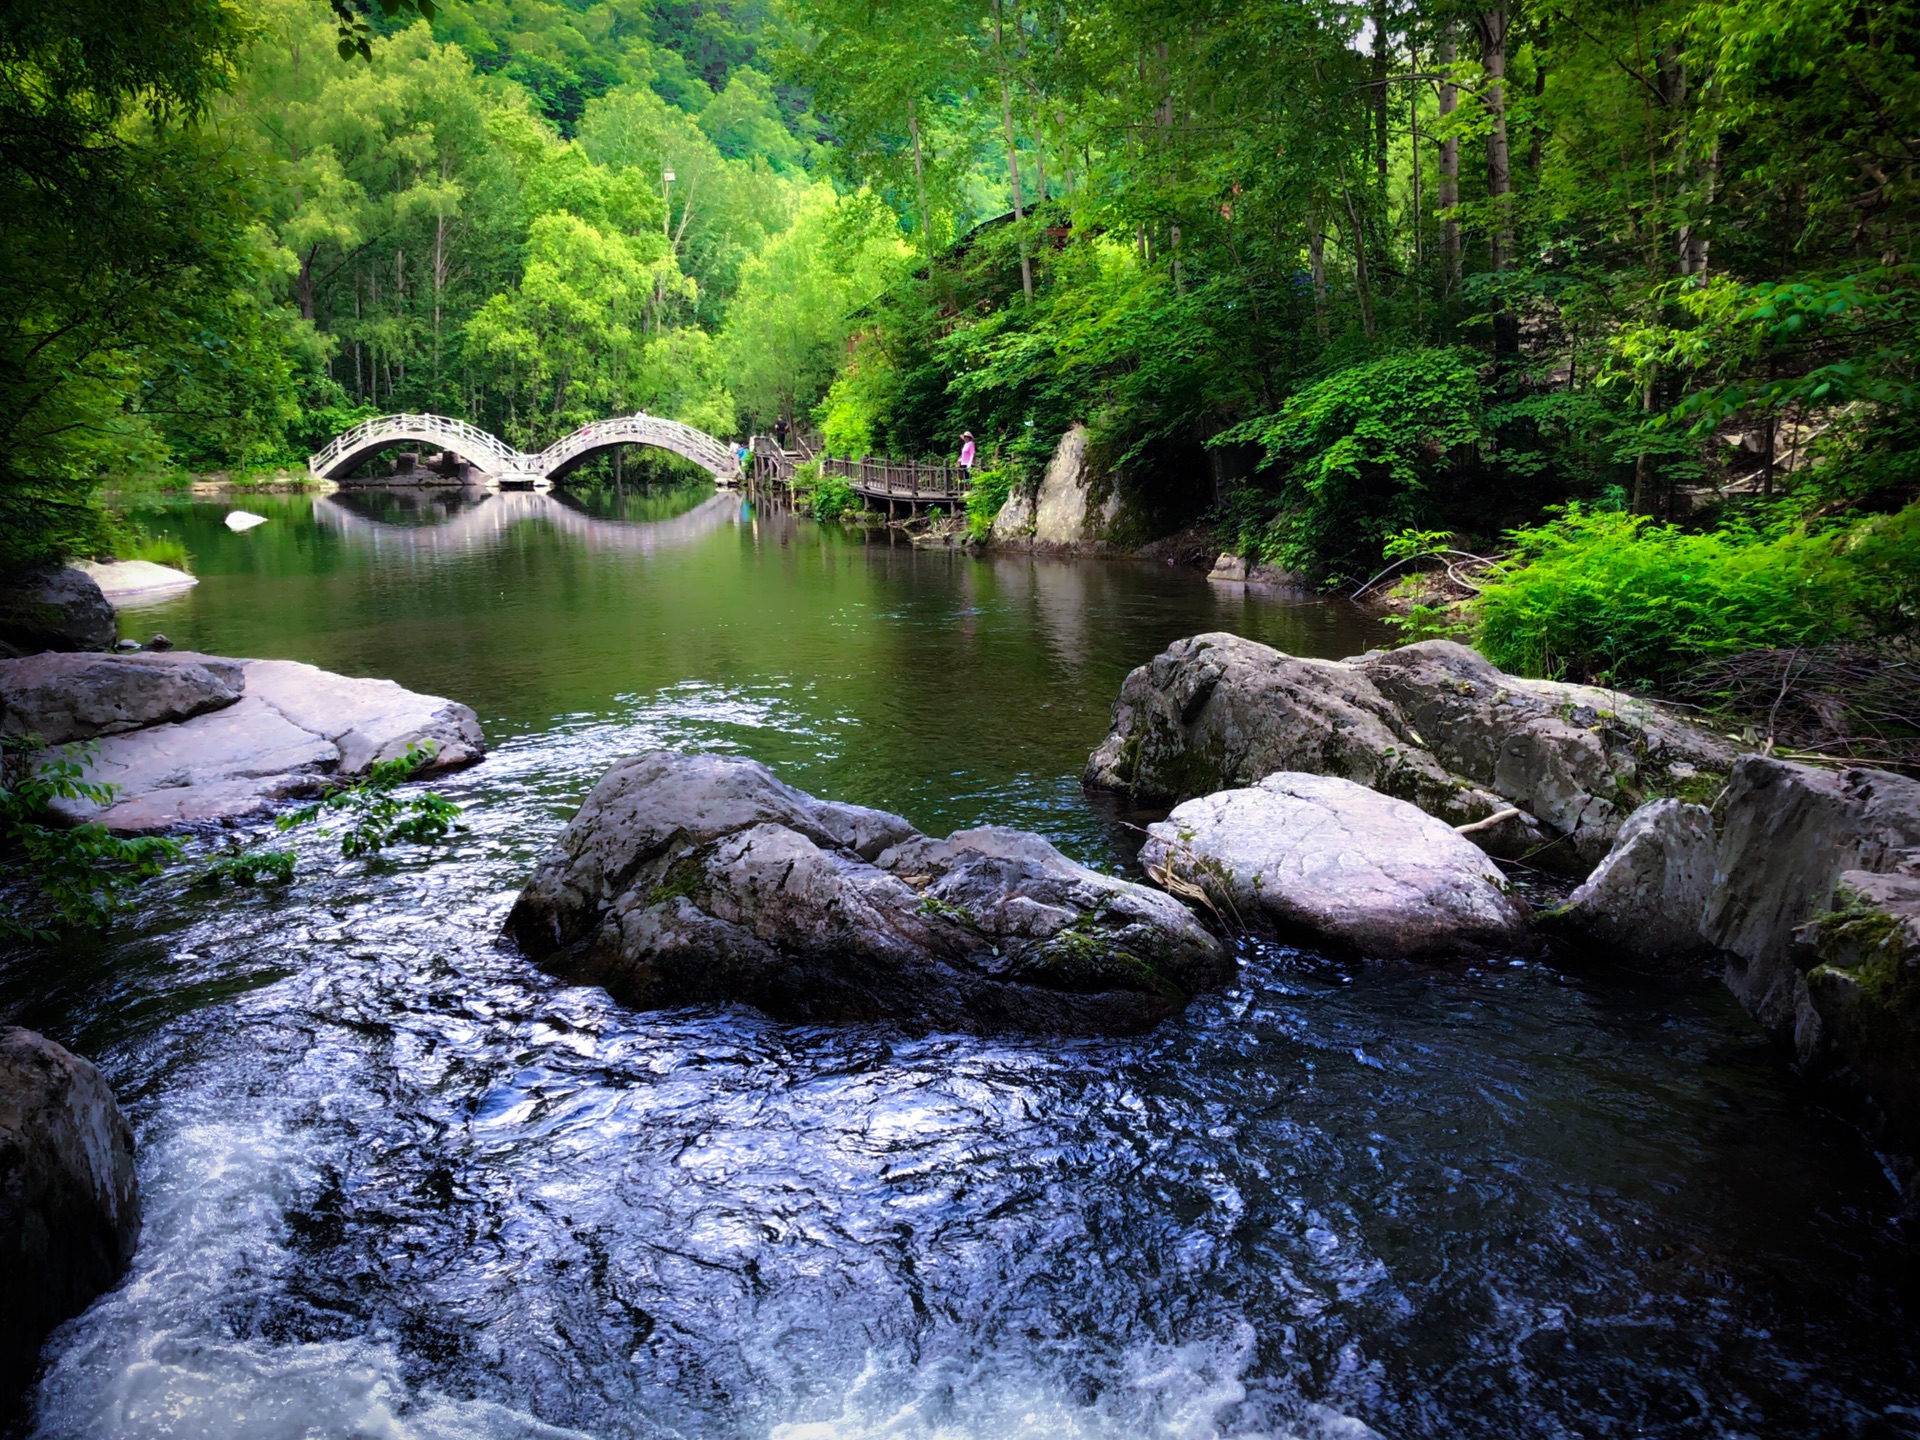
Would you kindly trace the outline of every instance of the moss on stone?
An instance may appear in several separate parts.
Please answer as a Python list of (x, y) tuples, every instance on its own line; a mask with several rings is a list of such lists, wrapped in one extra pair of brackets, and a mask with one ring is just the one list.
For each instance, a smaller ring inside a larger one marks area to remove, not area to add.
[(1159, 994), (1176, 1004), (1184, 1004), (1187, 997), (1181, 989), (1144, 960), (1118, 943), (1086, 916), (1051, 936), (1032, 959), (1015, 970), (1015, 978), (1043, 984), (1055, 989), (1085, 993), (1116, 989)]
[(698, 854), (689, 854), (681, 857), (672, 863), (659, 882), (648, 893), (646, 901), (648, 906), (662, 905), (682, 896), (694, 901), (705, 887), (706, 877), (704, 864)]

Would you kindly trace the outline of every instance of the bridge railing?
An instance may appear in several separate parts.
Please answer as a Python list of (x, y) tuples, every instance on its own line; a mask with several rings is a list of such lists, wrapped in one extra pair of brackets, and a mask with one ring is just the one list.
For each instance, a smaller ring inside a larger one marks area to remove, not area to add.
[[(822, 473), (847, 478), (857, 493), (871, 498), (925, 502), (962, 502), (971, 488), (971, 472), (957, 465), (871, 457), (852, 459), (823, 456), (818, 459)], [(797, 466), (808, 461), (799, 450), (783, 450), (765, 436), (754, 438), (754, 479), (766, 483), (791, 486)]]
[(471, 459), (485, 458), (501, 470), (523, 469), (523, 456), (490, 433), (461, 420), (427, 413), (407, 413), (374, 417), (343, 432), (308, 459), (311, 473), (323, 473), (344, 455), (368, 443), (390, 438), (400, 440), (419, 437), (423, 433), (437, 443), (458, 442), (452, 446)]

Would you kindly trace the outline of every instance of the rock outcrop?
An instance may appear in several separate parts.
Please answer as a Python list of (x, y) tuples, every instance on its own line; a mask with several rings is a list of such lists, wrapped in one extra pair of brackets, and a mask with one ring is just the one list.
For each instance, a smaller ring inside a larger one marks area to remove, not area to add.
[(1088, 464), (1088, 431), (1084, 425), (1074, 425), (1062, 437), (1035, 493), (1014, 492), (1001, 508), (992, 527), (991, 540), (997, 547), (1060, 551), (1087, 551), (1105, 549), (1120, 517), (1119, 492), (1110, 489), (1102, 495)]
[(133, 1254), (141, 1228), (131, 1131), (97, 1068), (44, 1037), (20, 1028), (0, 1028), (0, 1409), (34, 1377), (41, 1343), (55, 1326), (77, 1314), (118, 1280)]
[(1484, 853), (1441, 821), (1410, 804), (1351, 781), (1326, 775), (1280, 772), (1249, 786), (1186, 801), (1151, 828), (1141, 859), (1149, 874), (1183, 893), (1202, 892), (1228, 923), (1305, 937), (1369, 957), (1428, 960), (1527, 951), (1533, 947), (1526, 905), (1509, 894), (1505, 878)]
[(107, 651), (117, 643), (117, 626), (114, 609), (93, 577), (77, 567), (57, 566), (31, 571), (0, 589), (0, 638), (22, 652), (45, 650), (70, 651)]
[(1738, 761), (1721, 812), (1721, 832), (1713, 894), (1702, 926), (1706, 940), (1729, 955), (1727, 983), (1752, 1016), (1777, 1033), (1804, 1032), (1801, 1049), (1808, 1058), (1819, 1049), (1795, 942), (1798, 928), (1835, 908), (1836, 892), (1846, 872), (1891, 873), (1920, 857), (1920, 781), (1872, 769), (1827, 770), (1751, 755)]
[(1838, 879), (1834, 910), (1800, 928), (1796, 936), (1798, 961), (1808, 967), (1804, 980), (1805, 1002), (1795, 1030), (1803, 1060), (1817, 1066), (1837, 1062), (1876, 1103), (1888, 1140), (1912, 1153), (1920, 1152), (1920, 863), (1908, 863), (1898, 872), (1846, 871)]
[(390, 680), (348, 678), (289, 660), (227, 660), (184, 651), (98, 656), (41, 655), (0, 661), (0, 730), (38, 734), (52, 743), (87, 742), (86, 779), (116, 787), (112, 803), (60, 802), (59, 811), (72, 821), (94, 820), (128, 834), (249, 817), (289, 798), (315, 794), (333, 780), (363, 775), (374, 762), (403, 756), (413, 744), (432, 750), (426, 774), (471, 764), (486, 748), (475, 714), (464, 705), (407, 690)]
[(1612, 849), (1561, 910), (1550, 913), (1553, 927), (1581, 943), (1633, 965), (1677, 971), (1698, 970), (1710, 951), (1701, 931), (1715, 878), (1716, 843), (1712, 817), (1706, 808), (1669, 798), (1653, 801), (1634, 812), (1623, 825)]
[(540, 965), (571, 981), (601, 985), (622, 1002), (638, 1006), (740, 1002), (795, 1021), (893, 1019), (924, 1026), (1082, 1033), (1139, 1031), (1180, 1010), (1191, 995), (1229, 979), (1233, 961), (1182, 905), (1164, 894), (1087, 870), (1033, 834), (984, 828), (933, 840), (890, 813), (819, 800), (785, 785), (759, 763), (734, 757), (657, 752), (622, 761), (597, 784), (513, 907), (507, 929)]
[(1123, 790), (1139, 802), (1165, 803), (1250, 784), (1280, 769), (1338, 776), (1410, 802), (1453, 825), (1481, 822), (1508, 810), (1519, 812), (1473, 833), (1475, 842), (1491, 853), (1584, 874), (1607, 853), (1626, 814), (1645, 798), (1710, 790), (1734, 762), (1733, 746), (1646, 703), (1599, 690), (1508, 677), (1464, 645), (1434, 640), (1344, 661), (1304, 660), (1225, 633), (1182, 639), (1126, 677), (1108, 736), (1090, 757), (1085, 779), (1091, 786)]

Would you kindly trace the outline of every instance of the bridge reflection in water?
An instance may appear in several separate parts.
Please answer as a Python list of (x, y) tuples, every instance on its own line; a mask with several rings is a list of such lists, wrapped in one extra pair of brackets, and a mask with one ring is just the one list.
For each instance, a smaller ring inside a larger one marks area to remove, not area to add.
[(340, 494), (316, 499), (312, 513), (318, 526), (377, 550), (415, 554), (424, 558), (465, 556), (495, 544), (515, 527), (532, 522), (546, 525), (594, 552), (641, 554), (686, 547), (740, 519), (743, 504), (738, 496), (718, 491), (679, 515), (657, 520), (627, 520), (598, 517), (550, 492), (465, 490), (454, 492), (429, 492), (414, 505), (369, 505), (359, 497)]

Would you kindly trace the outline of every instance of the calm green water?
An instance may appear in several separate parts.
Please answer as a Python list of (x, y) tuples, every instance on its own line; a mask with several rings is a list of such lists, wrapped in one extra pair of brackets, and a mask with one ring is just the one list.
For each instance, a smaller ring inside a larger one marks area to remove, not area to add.
[(1077, 783), (1123, 673), (1181, 634), (1226, 627), (1305, 654), (1349, 654), (1373, 638), (1348, 608), (1253, 598), (1163, 566), (972, 557), (826, 530), (701, 490), (580, 501), (511, 494), (464, 504), (404, 496), (244, 499), (270, 522), (235, 536), (214, 503), (147, 517), (189, 545), (202, 584), (127, 624), (217, 653), (291, 657), (468, 701), (494, 745), (484, 763), (439, 781), (470, 827), (443, 846), (350, 863), (308, 835), (293, 886), (216, 893), (164, 881), (123, 926), (58, 953), (0, 953), (0, 1020), (27, 1023), (99, 1060), (135, 1125), (146, 1226), (129, 1278), (52, 1338), (23, 1429), (41, 1440), (1033, 1440), (1553, 1440), (1920, 1436), (1920, 1266), (1898, 1196), (1864, 1137), (1813, 1103), (1723, 992), (1670, 993), (1528, 961), (1430, 969), (1337, 966), (1305, 950), (1240, 940), (1238, 978), (1146, 1036), (1064, 1043), (1041, 1036), (906, 1035), (890, 1025), (788, 1026), (723, 1006), (639, 1013), (540, 973), (499, 936), (512, 897), (587, 790), (615, 758), (663, 745), (750, 752), (819, 794), (897, 809), (932, 831), (988, 819), (1036, 828), (1092, 862), (1124, 867), (1135, 831)]
[(122, 631), (141, 639), (158, 629), (183, 646), (225, 654), (295, 658), (346, 674), (383, 676), (472, 705), (494, 743), (572, 723), (636, 719), (690, 745), (725, 744), (768, 762), (795, 784), (840, 799), (885, 806), (937, 831), (990, 819), (1034, 827), (1075, 848), (1098, 847), (1102, 811), (1083, 800), (1077, 778), (1125, 673), (1180, 635), (1226, 628), (1293, 652), (1334, 656), (1362, 651), (1384, 632), (1344, 602), (1284, 603), (1162, 565), (1027, 558), (917, 549), (898, 536), (828, 527), (706, 488), (438, 499), (433, 492), (241, 497), (231, 503), (270, 520), (240, 535), (224, 527), (228, 503), (193, 503), (140, 512), (146, 523), (187, 543), (202, 583), (182, 598), (126, 615)]

